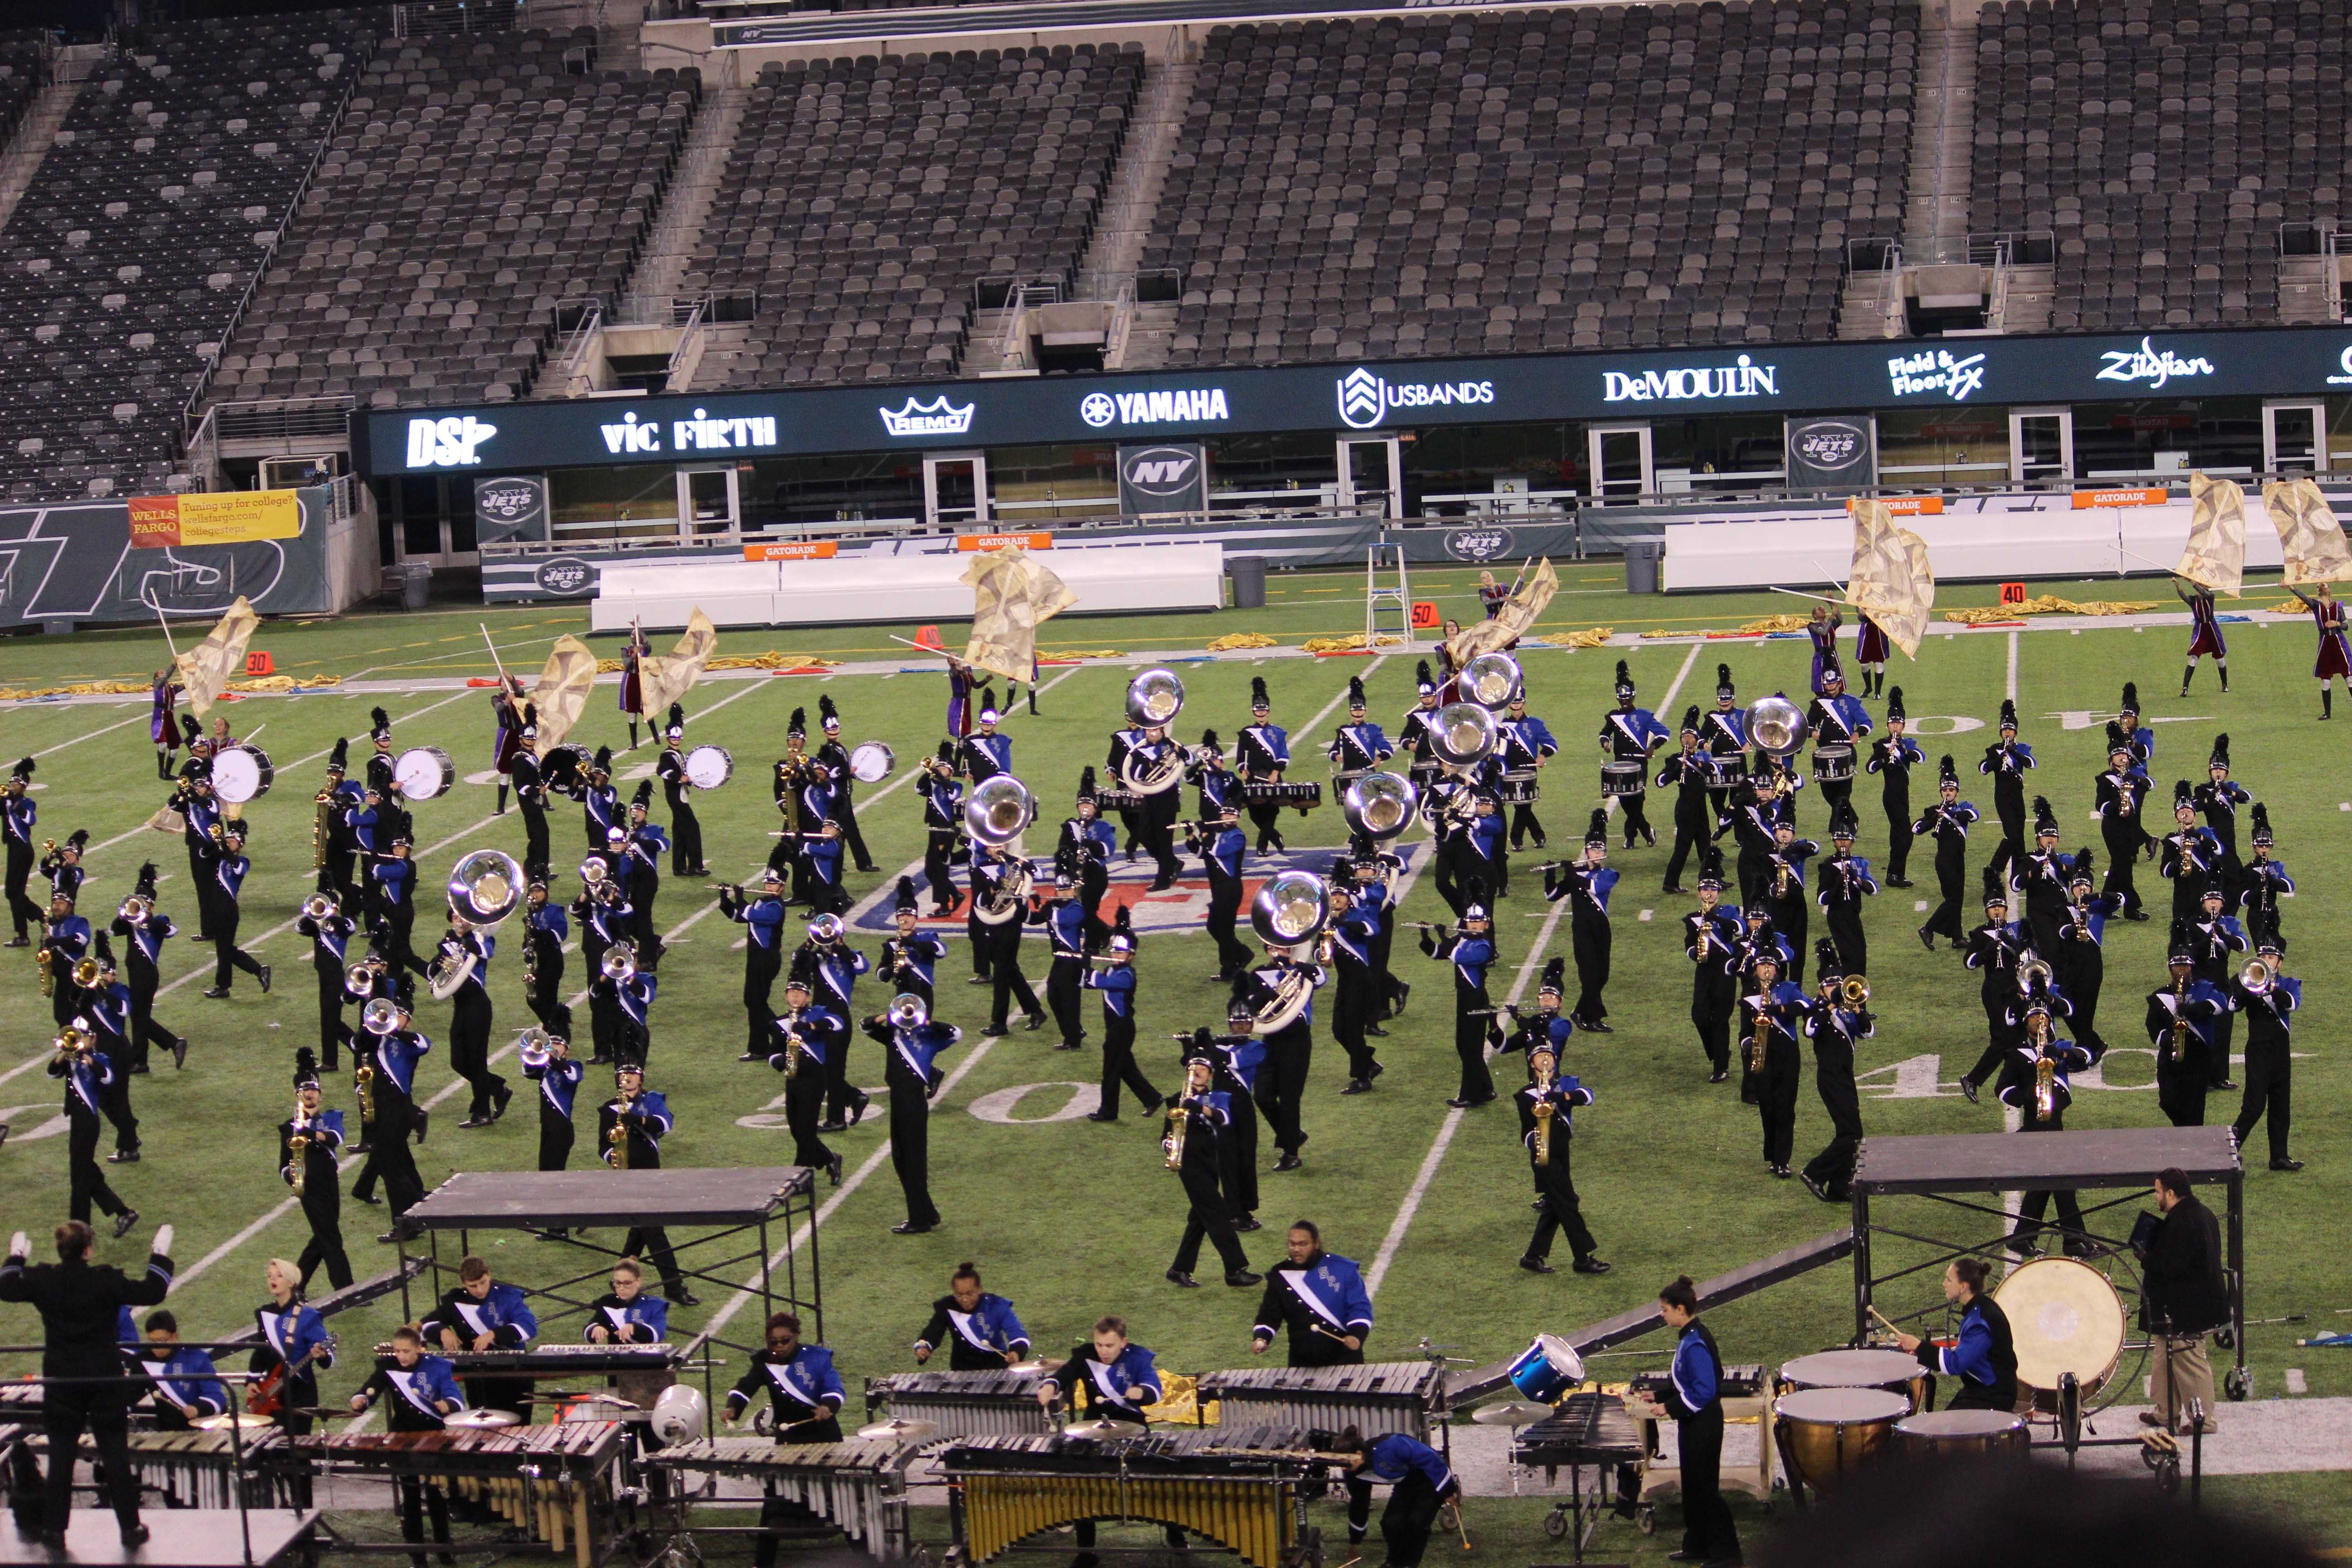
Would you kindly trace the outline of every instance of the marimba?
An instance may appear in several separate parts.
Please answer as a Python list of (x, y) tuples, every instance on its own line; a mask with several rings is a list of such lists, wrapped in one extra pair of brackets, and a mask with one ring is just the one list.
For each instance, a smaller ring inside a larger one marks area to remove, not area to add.
[[(1766, 1367), (1759, 1363), (1725, 1366), (1721, 1370), (1717, 1385), (1718, 1397), (1725, 1399), (1759, 1397), (1767, 1392)], [(1630, 1389), (1661, 1404), (1672, 1382), (1671, 1370), (1635, 1373), (1629, 1381)]]
[(1086, 1519), (1150, 1521), (1206, 1536), (1259, 1568), (1288, 1568), (1319, 1562), (1319, 1534), (1307, 1524), (1306, 1501), (1320, 1471), (1335, 1460), (1312, 1451), (1305, 1428), (1280, 1426), (1164, 1427), (1133, 1438), (1107, 1441), (1053, 1436), (1003, 1436), (967, 1439), (950, 1446), (937, 1461), (949, 1479), (954, 1535), (966, 1563), (986, 1563), (1042, 1531)]
[(626, 1427), (616, 1421), (569, 1421), (550, 1425), (479, 1429), (357, 1434), (317, 1433), (286, 1438), (280, 1453), (319, 1461), (324, 1467), (374, 1470), (428, 1479), (489, 1503), (500, 1516), (558, 1553), (570, 1541), (578, 1568), (590, 1568), (599, 1558), (593, 1545), (592, 1507), (610, 1498), (608, 1473), (622, 1452)]
[[(1575, 1561), (1581, 1563), (1583, 1545), (1599, 1522), (1609, 1489), (1607, 1477), (1612, 1468), (1635, 1465), (1643, 1457), (1644, 1441), (1641, 1423), (1626, 1410), (1620, 1396), (1588, 1391), (1571, 1394), (1561, 1401), (1551, 1416), (1519, 1430), (1513, 1440), (1513, 1463), (1545, 1469), (1549, 1480), (1562, 1468), (1570, 1471), (1570, 1495), (1558, 1502), (1544, 1525), (1552, 1538), (1571, 1537)], [(1580, 1478), (1588, 1467), (1596, 1471), (1596, 1487), (1587, 1495)]]
[(1049, 1434), (1058, 1429), (1058, 1422), (1037, 1400), (1037, 1392), (1047, 1363), (1033, 1363), (1029, 1369), (970, 1372), (922, 1372), (870, 1377), (866, 1384), (867, 1418), (871, 1420), (887, 1417), (935, 1423), (941, 1438), (1020, 1434)]
[(854, 1439), (839, 1443), (779, 1444), (761, 1437), (714, 1437), (680, 1442), (645, 1456), (646, 1466), (684, 1473), (757, 1479), (766, 1493), (799, 1502), (836, 1527), (870, 1554), (896, 1560), (909, 1556), (912, 1547), (906, 1501), (906, 1471), (920, 1447), (890, 1440)]
[[(242, 1489), (246, 1505), (254, 1509), (291, 1505), (276, 1495), (283, 1490), (280, 1476), (256, 1473), (287, 1443), (286, 1434), (273, 1426), (247, 1426), (235, 1436), (225, 1430), (142, 1431), (131, 1433), (126, 1439), (141, 1485), (201, 1509), (236, 1508), (238, 1489)], [(47, 1474), (47, 1437), (37, 1430), (25, 1436), (28, 1451), (40, 1457)], [(85, 1432), (78, 1447), (80, 1458), (94, 1462), (100, 1458), (94, 1437)]]
[(1288, 1425), (1339, 1431), (1352, 1425), (1366, 1437), (1398, 1432), (1429, 1442), (1432, 1427), (1442, 1424), (1444, 1408), (1443, 1370), (1437, 1363), (1418, 1361), (1309, 1368), (1255, 1367), (1208, 1372), (1200, 1376), (1196, 1399), (1202, 1405), (1213, 1399), (1221, 1402), (1221, 1422), (1226, 1426)]
[[(661, 1342), (641, 1345), (554, 1342), (517, 1349), (447, 1352), (432, 1350), (449, 1363), (454, 1375), (483, 1374), (514, 1378), (555, 1377), (656, 1372), (676, 1369), (689, 1358), (683, 1343)], [(375, 1346), (379, 1361), (390, 1361), (394, 1351), (389, 1342)]]

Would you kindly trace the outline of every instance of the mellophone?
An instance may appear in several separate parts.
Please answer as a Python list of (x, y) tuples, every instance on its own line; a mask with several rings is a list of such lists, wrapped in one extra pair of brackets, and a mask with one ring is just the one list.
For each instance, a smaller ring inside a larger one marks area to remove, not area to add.
[(873, 1555), (903, 1559), (913, 1551), (906, 1500), (906, 1471), (921, 1445), (886, 1439), (852, 1439), (838, 1443), (778, 1444), (766, 1437), (693, 1438), (646, 1455), (646, 1466), (688, 1474), (758, 1479), (768, 1494), (798, 1502), (828, 1521)]
[(1060, 1423), (1035, 1397), (1041, 1377), (1058, 1363), (1032, 1363), (1000, 1372), (920, 1372), (868, 1377), (866, 1394), (868, 1419), (904, 1419), (934, 1423), (941, 1438), (1002, 1435), (1053, 1433)]
[(1442, 1426), (1445, 1409), (1442, 1366), (1424, 1361), (1307, 1368), (1256, 1367), (1205, 1372), (1199, 1377), (1197, 1403), (1221, 1402), (1221, 1422), (1233, 1426), (1288, 1425), (1339, 1431), (1351, 1426), (1367, 1436), (1400, 1432), (1430, 1442), (1433, 1428)]
[(1165, 1427), (1129, 1438), (1101, 1440), (1057, 1434), (974, 1438), (953, 1443), (938, 1459), (948, 1479), (954, 1535), (965, 1563), (988, 1563), (1030, 1537), (1083, 1519), (1127, 1519), (1171, 1525), (1208, 1537), (1260, 1568), (1287, 1568), (1318, 1556), (1318, 1533), (1306, 1523), (1306, 1496), (1319, 1488), (1319, 1474), (1338, 1459), (1314, 1451), (1304, 1427)]
[(627, 1428), (619, 1422), (574, 1420), (548, 1425), (416, 1432), (321, 1433), (287, 1436), (275, 1454), (318, 1461), (322, 1468), (365, 1469), (426, 1478), (488, 1503), (509, 1522), (559, 1553), (570, 1544), (579, 1568), (590, 1568), (602, 1558), (593, 1544), (592, 1503), (611, 1501), (605, 1475), (621, 1455)]

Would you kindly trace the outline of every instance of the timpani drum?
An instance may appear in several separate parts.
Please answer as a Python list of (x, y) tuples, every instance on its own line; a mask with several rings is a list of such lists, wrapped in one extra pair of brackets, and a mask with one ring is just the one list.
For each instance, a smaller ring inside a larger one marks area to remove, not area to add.
[(446, 751), (429, 745), (412, 748), (398, 754), (394, 763), (394, 781), (406, 798), (415, 801), (435, 799), (452, 789), (457, 776), (454, 762)]
[(1645, 793), (1646, 763), (1637, 760), (1604, 763), (1601, 766), (1601, 792), (1604, 796), (1623, 797), (1638, 796)]
[(1855, 777), (1855, 752), (1852, 744), (1828, 743), (1816, 746), (1812, 755), (1812, 774), (1817, 783), (1848, 782)]
[(1832, 1350), (1796, 1358), (1783, 1364), (1778, 1375), (1783, 1386), (1791, 1389), (1823, 1388), (1876, 1388), (1905, 1394), (1916, 1405), (1924, 1369), (1913, 1356), (1893, 1349)]
[(1501, 775), (1496, 791), (1498, 800), (1505, 805), (1534, 804), (1539, 797), (1538, 773), (1533, 769), (1507, 771)]
[(2023, 1421), (2011, 1413), (1987, 1409), (1961, 1409), (1916, 1413), (1895, 1423), (1895, 1454), (1904, 1459), (1972, 1460), (1985, 1458), (2023, 1458), (2029, 1454), (2029, 1432)]
[(854, 748), (849, 754), (849, 773), (856, 781), (866, 784), (879, 783), (889, 775), (895, 765), (895, 754), (887, 745), (878, 741), (867, 741)]
[(687, 781), (698, 790), (714, 790), (728, 782), (732, 773), (731, 755), (723, 748), (711, 743), (695, 746), (684, 758), (684, 770)]
[(231, 805), (245, 805), (268, 794), (274, 780), (274, 769), (267, 752), (252, 745), (245, 744), (224, 749), (211, 763), (211, 777), (218, 798)]
[(1910, 1413), (1907, 1396), (1878, 1388), (1816, 1386), (1784, 1394), (1775, 1403), (1774, 1415), (1793, 1483), (1801, 1480), (1825, 1493), (1892, 1452), (1894, 1426)]
[(2018, 1361), (2017, 1381), (2040, 1392), (2056, 1391), (2063, 1375), (2073, 1373), (2084, 1397), (2096, 1392), (2116, 1369), (2124, 1345), (2127, 1320), (2121, 1299), (2106, 1276), (2083, 1261), (2061, 1257), (2044, 1257), (2011, 1270), (1992, 1294), (2010, 1321)]

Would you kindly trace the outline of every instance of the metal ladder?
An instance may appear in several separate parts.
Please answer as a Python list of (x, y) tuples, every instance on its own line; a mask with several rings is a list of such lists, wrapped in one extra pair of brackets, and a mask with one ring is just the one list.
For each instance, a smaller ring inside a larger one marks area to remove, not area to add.
[[(1392, 610), (1398, 616), (1400, 638), (1407, 649), (1414, 646), (1404, 548), (1400, 544), (1375, 543), (1368, 547), (1366, 587), (1366, 646), (1375, 649), (1382, 645), (1377, 619), (1384, 607)], [(1394, 585), (1383, 586), (1380, 578), (1393, 566)]]

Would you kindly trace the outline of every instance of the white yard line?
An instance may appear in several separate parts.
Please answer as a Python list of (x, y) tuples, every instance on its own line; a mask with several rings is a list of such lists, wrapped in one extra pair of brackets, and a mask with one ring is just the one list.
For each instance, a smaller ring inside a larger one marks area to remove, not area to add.
[(102, 726), (46, 749), (29, 753), (36, 759), (47, 757), (92, 738), (141, 721), (147, 715), (139, 715)]
[[(920, 768), (910, 768), (896, 778), (885, 784), (872, 794), (864, 797), (859, 805), (869, 807), (920, 774)], [(1036, 689), (1036, 694), (1042, 696), (1050, 692), (1060, 684), (1088, 666), (1077, 665), (1066, 669)], [(1002, 714), (999, 723), (1019, 716), (1026, 708)]]

